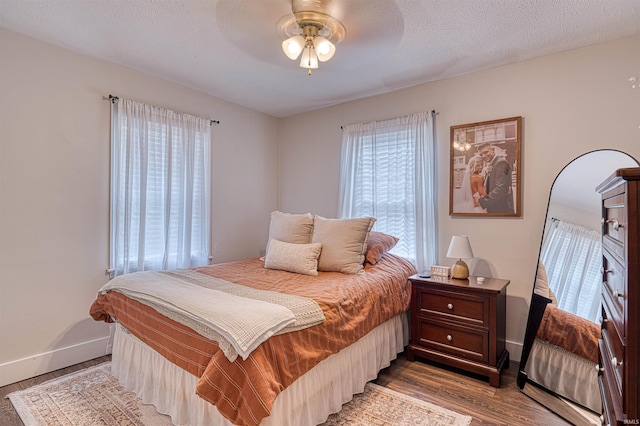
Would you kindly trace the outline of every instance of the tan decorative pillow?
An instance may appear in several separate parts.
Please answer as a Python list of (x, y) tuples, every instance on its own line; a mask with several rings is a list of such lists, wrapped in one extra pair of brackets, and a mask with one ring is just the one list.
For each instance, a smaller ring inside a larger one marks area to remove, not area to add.
[(348, 219), (328, 219), (315, 215), (314, 220), (314, 227), (312, 243), (322, 243), (322, 250), (318, 263), (318, 271), (334, 271), (349, 274), (358, 273), (363, 268), (369, 235), (375, 221), (372, 217)]
[(271, 215), (269, 231), (269, 239), (276, 239), (283, 242), (302, 244), (311, 243), (313, 231), (313, 217), (310, 213), (302, 214), (295, 214), (285, 213), (278, 211), (273, 211)]
[(365, 258), (366, 262), (375, 265), (379, 261), (381, 257), (395, 246), (399, 240), (398, 238), (381, 232), (371, 231), (369, 236)]
[(550, 298), (550, 289), (547, 276), (546, 269), (543, 263), (539, 261), (537, 273), (535, 282), (534, 287), (534, 293), (535, 293), (546, 298)]
[(280, 270), (308, 275), (318, 275), (317, 267), (318, 263), (318, 258), (321, 252), (322, 246), (320, 243), (299, 244), (284, 242), (275, 239), (271, 239), (268, 244), (267, 251), (265, 258), (265, 268)]

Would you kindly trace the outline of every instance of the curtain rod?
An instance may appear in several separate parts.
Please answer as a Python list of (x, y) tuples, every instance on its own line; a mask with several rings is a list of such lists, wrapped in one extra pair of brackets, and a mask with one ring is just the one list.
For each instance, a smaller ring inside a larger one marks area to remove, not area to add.
[[(430, 113), (437, 114), (437, 112), (435, 109), (430, 111), (432, 112)], [(381, 120), (374, 120), (375, 122), (389, 120), (387, 119), (383, 119)], [(343, 130), (344, 130), (344, 126), (340, 126), (340, 129)]]
[[(112, 96), (111, 94), (107, 96), (109, 97), (103, 97), (103, 99), (108, 100), (112, 103), (117, 103), (119, 99), (117, 96)], [(209, 122), (210, 126), (221, 124), (219, 120), (211, 120), (210, 118)]]

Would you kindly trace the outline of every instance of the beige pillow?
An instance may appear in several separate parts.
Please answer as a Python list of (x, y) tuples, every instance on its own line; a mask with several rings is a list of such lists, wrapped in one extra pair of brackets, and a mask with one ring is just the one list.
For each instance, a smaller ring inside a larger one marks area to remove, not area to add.
[(269, 239), (276, 239), (283, 242), (302, 244), (311, 243), (314, 223), (313, 217), (310, 213), (302, 214), (295, 214), (285, 213), (278, 211), (273, 211), (271, 217), (269, 231)]
[(317, 266), (322, 247), (321, 243), (299, 244), (284, 242), (275, 239), (271, 239), (268, 244), (267, 251), (265, 258), (265, 268), (280, 270), (308, 275), (318, 275)]
[(550, 289), (547, 275), (546, 270), (543, 263), (539, 261), (537, 273), (534, 288), (534, 293), (535, 293), (546, 298), (550, 298)]
[(322, 250), (318, 262), (318, 271), (334, 271), (349, 274), (354, 274), (362, 270), (370, 232), (376, 219), (371, 217), (348, 219), (328, 219), (315, 215), (314, 220), (314, 227), (312, 243), (322, 243)]

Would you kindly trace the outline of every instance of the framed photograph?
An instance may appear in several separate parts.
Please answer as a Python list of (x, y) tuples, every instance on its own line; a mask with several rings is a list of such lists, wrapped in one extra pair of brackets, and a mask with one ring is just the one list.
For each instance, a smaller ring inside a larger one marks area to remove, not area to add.
[(454, 126), (450, 127), (450, 189), (449, 212), (450, 216), (478, 216), (521, 217), (521, 139), (522, 117), (512, 117), (503, 119)]

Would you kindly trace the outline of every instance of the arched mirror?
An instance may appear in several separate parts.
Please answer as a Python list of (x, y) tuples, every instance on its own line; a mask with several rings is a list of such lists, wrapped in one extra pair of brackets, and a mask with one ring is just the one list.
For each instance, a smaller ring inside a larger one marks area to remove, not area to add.
[(619, 168), (638, 167), (638, 161), (624, 152), (613, 150), (597, 150), (579, 156), (564, 167), (557, 176), (551, 188), (541, 243), (537, 268), (517, 382), (520, 390), (573, 424), (579, 425), (599, 424), (601, 401), (598, 385), (597, 363), (599, 324), (602, 256), (601, 251), (601, 197), (594, 189)]

